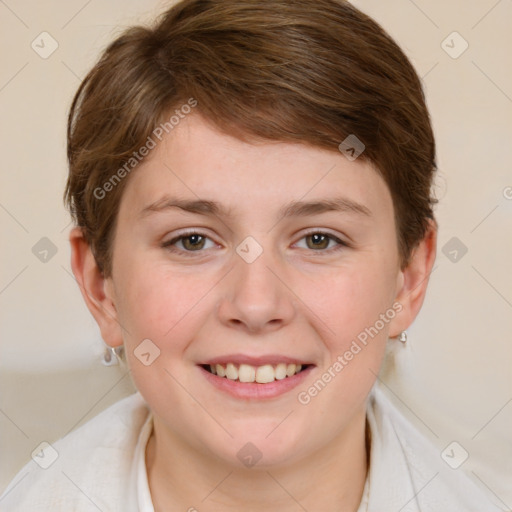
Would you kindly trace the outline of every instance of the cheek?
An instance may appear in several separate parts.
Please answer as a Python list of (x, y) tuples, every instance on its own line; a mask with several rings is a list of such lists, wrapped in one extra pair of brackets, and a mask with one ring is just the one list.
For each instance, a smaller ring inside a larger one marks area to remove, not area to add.
[(124, 341), (133, 346), (145, 338), (151, 339), (159, 346), (163, 346), (169, 339), (173, 339), (172, 348), (179, 348), (179, 338), (176, 334), (200, 312), (199, 305), (211, 286), (211, 282), (203, 275), (170, 271), (161, 265), (145, 265), (145, 268), (134, 266), (125, 269), (127, 278), (122, 280), (122, 284), (119, 290), (119, 314), (120, 320), (128, 332)]
[(346, 417), (355, 412), (365, 399), (377, 376), (384, 356), (387, 339), (388, 323), (381, 320), (381, 315), (390, 311), (393, 301), (392, 272), (384, 270), (376, 261), (374, 265), (340, 269), (327, 280), (316, 283), (323, 285), (310, 288), (308, 307), (320, 318), (315, 325), (323, 324), (323, 342), (327, 351), (327, 356), (317, 377), (310, 387), (303, 389), (297, 400), (302, 404), (313, 403), (315, 408), (332, 421), (333, 435), (340, 421), (340, 411), (345, 411)]
[[(128, 363), (135, 385), (149, 403), (154, 404), (155, 397), (162, 396), (162, 386), (176, 390), (174, 378), (183, 381), (182, 360), (198, 326), (202, 324), (205, 313), (202, 299), (206, 296), (211, 286), (211, 281), (202, 276), (182, 275), (174, 271), (172, 274), (161, 267), (153, 267), (141, 272), (132, 268), (131, 279), (126, 279), (120, 291), (121, 303), (119, 314), (120, 321), (125, 328), (124, 339)], [(179, 393), (165, 393), (167, 403), (177, 407), (181, 399)]]
[(324, 324), (327, 337), (333, 349), (341, 349), (367, 327), (374, 325), (380, 315), (391, 307), (393, 299), (393, 273), (375, 260), (370, 264), (361, 264), (342, 267), (325, 276), (315, 278), (303, 284), (300, 296), (308, 299), (303, 301), (319, 317), (319, 322)]

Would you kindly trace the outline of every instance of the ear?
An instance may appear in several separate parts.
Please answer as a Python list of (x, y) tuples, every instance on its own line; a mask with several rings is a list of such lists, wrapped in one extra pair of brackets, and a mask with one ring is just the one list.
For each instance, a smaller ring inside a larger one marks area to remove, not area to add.
[(424, 301), (431, 272), (435, 261), (437, 246), (437, 223), (433, 220), (429, 222), (429, 227), (425, 236), (412, 253), (410, 261), (407, 267), (400, 271), (397, 277), (397, 294), (394, 301), (402, 305), (402, 310), (394, 318), (390, 323), (389, 335), (390, 339), (399, 336), (401, 332), (407, 329), (413, 322), (420, 310)]
[(105, 278), (100, 270), (90, 247), (84, 236), (81, 228), (73, 228), (69, 238), (71, 246), (71, 267), (87, 306), (98, 324), (102, 337), (106, 344), (113, 348), (123, 344), (122, 328), (119, 323), (115, 303), (115, 297), (113, 283), (111, 278)]

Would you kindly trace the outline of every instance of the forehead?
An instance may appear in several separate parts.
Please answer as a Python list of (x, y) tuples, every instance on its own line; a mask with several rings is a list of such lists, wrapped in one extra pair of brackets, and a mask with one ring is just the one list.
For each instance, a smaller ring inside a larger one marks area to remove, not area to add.
[(122, 203), (130, 205), (130, 212), (138, 211), (167, 195), (178, 196), (182, 198), (214, 200), (229, 208), (233, 213), (239, 213), (248, 208), (255, 208), (266, 213), (272, 210), (282, 209), (282, 205), (292, 200), (310, 201), (314, 200), (344, 197), (360, 203), (377, 214), (392, 213), (392, 201), (387, 185), (370, 163), (359, 159), (350, 162), (342, 153), (323, 149), (304, 144), (268, 141), (251, 143), (242, 141), (232, 136), (222, 133), (198, 114), (188, 116), (163, 138), (132, 174), (124, 192)]

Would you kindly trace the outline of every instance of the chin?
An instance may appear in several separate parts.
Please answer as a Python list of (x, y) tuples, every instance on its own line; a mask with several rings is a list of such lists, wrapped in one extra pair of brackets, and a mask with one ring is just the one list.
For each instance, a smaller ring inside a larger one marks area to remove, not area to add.
[[(218, 453), (219, 457), (229, 464), (242, 468), (244, 467), (254, 469), (258, 468), (263, 469), (268, 469), (279, 466), (283, 466), (292, 462), (297, 459), (300, 455), (297, 450), (297, 443), (295, 437), (299, 437), (297, 431), (293, 431), (284, 429), (277, 435), (277, 431), (271, 432), (275, 428), (275, 424), (270, 429), (266, 428), (262, 430), (258, 430), (253, 427), (240, 432), (240, 434), (233, 432), (234, 438), (229, 440), (223, 448), (222, 453)], [(219, 446), (212, 446), (212, 450), (218, 450)]]

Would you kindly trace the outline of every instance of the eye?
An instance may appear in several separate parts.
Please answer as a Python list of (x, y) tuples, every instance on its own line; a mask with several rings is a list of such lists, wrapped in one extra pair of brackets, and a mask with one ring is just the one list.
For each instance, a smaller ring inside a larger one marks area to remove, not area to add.
[[(345, 247), (349, 247), (346, 243), (331, 234), (322, 232), (311, 232), (302, 238), (296, 245), (302, 248), (311, 249), (317, 251), (336, 250)], [(305, 245), (300, 245), (302, 241), (305, 241)]]
[[(170, 240), (163, 243), (162, 246), (173, 252), (185, 253), (201, 252), (216, 246), (215, 242), (205, 235), (198, 232), (190, 232), (179, 235)], [(315, 231), (307, 234), (296, 243), (296, 247), (322, 252), (329, 252), (338, 250), (348, 246), (348, 244), (331, 234), (319, 231)]]
[(195, 232), (191, 232), (189, 233), (183, 234), (168, 241), (162, 244), (163, 247), (175, 252), (198, 252), (202, 250), (211, 248), (215, 246), (214, 242), (203, 234)]

